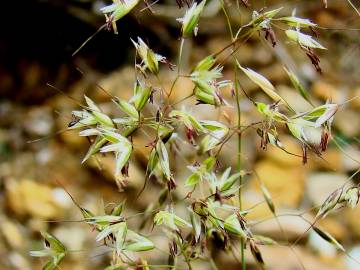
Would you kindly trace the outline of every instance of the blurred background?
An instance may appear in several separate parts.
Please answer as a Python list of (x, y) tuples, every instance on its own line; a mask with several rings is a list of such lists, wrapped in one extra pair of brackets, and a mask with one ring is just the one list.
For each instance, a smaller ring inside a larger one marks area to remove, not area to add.
[[(159, 1), (152, 14), (142, 3), (129, 15), (118, 22), (119, 35), (102, 30), (73, 58), (72, 53), (105, 22), (98, 9), (108, 2), (87, 0), (49, 1), (5, 1), (2, 5), (0, 47), (0, 269), (40, 269), (44, 261), (29, 257), (29, 251), (43, 248), (39, 231), (48, 230), (57, 236), (72, 251), (61, 265), (61, 269), (101, 269), (109, 263), (110, 254), (95, 246), (95, 233), (79, 221), (81, 214), (57, 181), (61, 182), (81, 205), (99, 214), (105, 205), (127, 199), (126, 213), (130, 215), (142, 211), (157, 198), (161, 187), (155, 183), (148, 186), (140, 200), (133, 200), (144, 182), (149, 140), (141, 137), (130, 165), (128, 185), (121, 194), (113, 179), (113, 158), (109, 155), (100, 158), (100, 168), (95, 161), (80, 164), (89, 145), (87, 140), (78, 136), (76, 132), (64, 131), (71, 120), (71, 111), (80, 107), (69, 95), (82, 103), (83, 94), (90, 96), (108, 112), (117, 113), (108, 96), (98, 89), (97, 83), (114, 95), (127, 98), (131, 95), (134, 82), (134, 48), (130, 40), (140, 36), (153, 49), (176, 64), (180, 26), (174, 19), (182, 16), (185, 10), (178, 8), (174, 0)], [(283, 63), (294, 69), (318, 105), (328, 100), (341, 103), (360, 95), (360, 30), (360, 18), (346, 1), (330, 0), (325, 10), (321, 0), (271, 1), (250, 1), (251, 7), (243, 8), (243, 15), (239, 17), (233, 0), (226, 0), (225, 4), (229, 12), (233, 24), (237, 27), (251, 19), (252, 10), (259, 10), (265, 6), (269, 9), (284, 7), (280, 14), (288, 16), (295, 8), (297, 16), (310, 19), (321, 26), (332, 29), (318, 29), (318, 39), (328, 50), (319, 52), (323, 74), (317, 73), (310, 61), (298, 47), (287, 42), (282, 30), (274, 28), (278, 43), (274, 49), (255, 35), (238, 50), (237, 55), (242, 65), (253, 69), (266, 76), (276, 87), (279, 93), (298, 111), (310, 109), (292, 87), (282, 67)], [(343, 152), (332, 143), (322, 160), (311, 154), (308, 165), (303, 166), (301, 160), (272, 147), (265, 151), (260, 150), (260, 139), (253, 130), (245, 133), (242, 157), (245, 170), (255, 169), (270, 191), (280, 214), (304, 211), (322, 203), (329, 194), (344, 183), (359, 167), (360, 99), (354, 99), (340, 108), (334, 123), (334, 132), (339, 138)], [(218, 4), (211, 0), (200, 23), (199, 36), (185, 42), (183, 68), (188, 73), (196, 61), (227, 46), (230, 41), (225, 19)], [(295, 248), (307, 269), (328, 270), (360, 270), (360, 265), (310, 232)], [(353, 209), (340, 209), (319, 223), (338, 240), (360, 261), (360, 206)], [(261, 247), (268, 269), (301, 269), (290, 249), (284, 246)], [(252, 225), (253, 230), (283, 242), (286, 238), (264, 203), (260, 203), (248, 217), (254, 221), (270, 218), (266, 222)], [(195, 100), (188, 100), (181, 105), (191, 109), (200, 119), (217, 118), (236, 123), (235, 108), (225, 108), (226, 119), (215, 110), (211, 110), (206, 106), (194, 106)], [(308, 225), (296, 216), (279, 217), (289, 239), (294, 240), (305, 231)], [(254, 178), (250, 177), (244, 189), (245, 207), (251, 207), (264, 200)], [(191, 173), (185, 167), (196, 160), (189, 148), (184, 148), (184, 157), (172, 165), (179, 183)], [(248, 124), (260, 118), (250, 103), (244, 96), (241, 100), (243, 125)], [(233, 149), (237, 143), (234, 139), (221, 152), (222, 169), (237, 164)], [(239, 269), (238, 261), (220, 251), (215, 258), (219, 266), (226, 264), (226, 269)], [(244, 88), (255, 100), (267, 100), (246, 77), (240, 77)], [(184, 78), (176, 87), (173, 99), (178, 100), (191, 91), (191, 83)], [(282, 140), (288, 150), (295, 153), (301, 153), (301, 148), (284, 130)], [(169, 86), (175, 74), (164, 65), (159, 73), (165, 86)], [(233, 79), (231, 64), (225, 63), (224, 75), (226, 79)], [(205, 261), (196, 265), (195, 269), (210, 269)], [(249, 254), (249, 269), (258, 269)], [(48, 82), (66, 93), (62, 94), (47, 85)], [(226, 92), (224, 96), (233, 105), (231, 94)], [(310, 219), (317, 213), (309, 211), (306, 216)], [(183, 197), (189, 190), (178, 191)], [(355, 6), (360, 7), (360, 2), (353, 0)], [(355, 176), (353, 182), (358, 183), (359, 177)], [(161, 243), (166, 250), (167, 243)]]

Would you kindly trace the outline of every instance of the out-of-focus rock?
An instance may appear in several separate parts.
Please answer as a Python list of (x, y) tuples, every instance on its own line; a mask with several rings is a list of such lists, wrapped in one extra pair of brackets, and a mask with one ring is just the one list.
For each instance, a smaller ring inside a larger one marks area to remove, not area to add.
[(312, 91), (315, 96), (323, 100), (323, 101), (330, 100), (330, 98), (333, 102), (337, 102), (339, 98), (338, 92), (337, 91), (335, 87), (331, 84), (327, 82), (323, 81), (317, 81), (313, 84), (312, 89)]
[[(59, 227), (53, 232), (56, 237), (61, 240), (62, 243), (70, 250), (82, 250), (84, 247), (84, 245), (88, 235), (88, 230), (86, 230), (86, 225), (85, 225), (78, 223), (78, 225), (75, 225)], [(78, 254), (74, 253), (73, 255), (78, 255), (82, 256), (79, 252)]]
[[(311, 63), (311, 62), (306, 61), (304, 62), (299, 64), (298, 71), (301, 75), (304, 80), (310, 81), (314, 81), (318, 78), (318, 74)], [(305, 88), (310, 91), (309, 92), (311, 92), (307, 85), (303, 85), (307, 87)], [(311, 95), (312, 96), (313, 96), (312, 92)]]
[(7, 257), (8, 260), (10, 264), (11, 268), (7, 268), (9, 269), (20, 270), (28, 270), (33, 269), (29, 262), (27, 261), (23, 255), (19, 253), (14, 251), (15, 252), (10, 252)]
[(153, 147), (149, 146), (154, 139), (150, 136), (150, 137), (143, 134), (138, 134), (140, 135), (133, 138), (133, 145), (137, 146), (133, 148), (133, 157), (140, 163), (144, 166), (146, 166), (152, 148)]
[(341, 162), (343, 166), (346, 171), (354, 171), (358, 169), (359, 168), (360, 160), (360, 151), (358, 147), (354, 146), (348, 146), (343, 148), (345, 153), (342, 152), (340, 153), (342, 162)]
[(252, 187), (250, 188), (245, 189), (242, 193), (242, 200), (243, 208), (246, 209), (250, 209), (250, 211), (247, 215), (248, 220), (255, 219), (259, 219), (271, 217), (273, 216), (260, 190), (259, 191), (256, 187)]
[[(302, 158), (300, 157), (289, 154), (290, 153), (298, 155), (301, 155), (302, 153), (301, 147), (299, 143), (293, 137), (287, 136), (281, 136), (280, 140), (284, 147), (289, 153), (287, 153), (284, 151), (278, 148), (271, 145), (268, 145), (268, 147), (265, 153), (266, 157), (275, 162), (284, 166), (289, 166), (287, 167), (293, 166), (302, 167)], [(306, 167), (304, 166), (304, 170), (306, 170)]]
[(273, 58), (273, 55), (269, 53), (268, 48), (259, 44), (261, 46), (255, 47), (257, 48), (252, 48), (252, 55), (253, 55), (251, 60), (255, 62), (255, 64), (264, 65), (269, 65)]
[[(360, 261), (360, 245), (355, 245), (349, 252), (349, 257), (346, 257), (346, 270), (357, 270), (359, 269), (359, 265), (358, 261)], [(351, 259), (350, 257), (351, 255)], [(353, 258), (355, 259), (352, 259)]]
[[(297, 246), (292, 249), (288, 246), (277, 245), (273, 246), (258, 246), (265, 263), (266, 269), (271, 270), (299, 270), (303, 269), (320, 270), (345, 270), (345, 261), (343, 256), (336, 256), (331, 258), (319, 256), (313, 252), (307, 251), (304, 247)], [(241, 269), (241, 262), (233, 259), (234, 258), (223, 253), (219, 253), (218, 265), (227, 265), (227, 269)], [(247, 249), (245, 253), (249, 269), (260, 269), (249, 250)]]
[[(300, 217), (296, 216), (296, 212), (290, 210), (286, 210), (282, 209), (277, 211), (280, 216), (276, 219), (269, 214), (268, 219), (262, 222), (252, 226), (252, 231), (257, 234), (262, 235), (268, 236), (276, 240), (285, 241), (289, 240), (290, 241), (294, 241), (298, 238), (303, 235), (303, 233), (309, 228), (309, 224)], [(282, 216), (281, 212), (290, 213), (294, 213), (287, 216)], [(304, 239), (308, 236), (304, 235)], [(280, 228), (279, 223), (281, 226)]]
[(303, 112), (308, 111), (312, 109), (312, 106), (300, 95), (298, 91), (293, 88), (283, 85), (278, 85), (277, 88), (279, 95), (284, 99), (285, 99), (288, 104), (297, 112)]
[[(302, 166), (296, 167), (287, 167), (281, 166), (278, 162), (274, 162), (269, 160), (259, 161), (255, 166), (255, 170), (261, 180), (266, 186), (271, 194), (275, 204), (281, 207), (297, 207), (301, 200), (303, 195), (305, 182), (305, 171)], [(255, 188), (259, 190), (258, 182), (255, 176), (251, 180), (251, 185), (257, 187)]]
[(357, 136), (360, 132), (360, 118), (357, 112), (351, 110), (345, 109), (343, 110), (339, 110), (336, 115), (335, 118), (334, 125), (346, 135), (346, 136), (351, 137)]
[(45, 169), (44, 173), (40, 173), (42, 168), (38, 166), (33, 167), (35, 171), (34, 175), (38, 176), (42, 181), (47, 181), (54, 182), (54, 178), (64, 183), (68, 181), (73, 182), (75, 178), (77, 181), (75, 182), (83, 182), (90, 178), (89, 173), (87, 170), (80, 169), (85, 167), (81, 162), (87, 151), (87, 149), (83, 149), (79, 151), (70, 152), (67, 148), (60, 144), (55, 143), (48, 146), (49, 152), (51, 155), (46, 164), (47, 171)]
[(0, 230), (2, 235), (6, 242), (11, 248), (20, 250), (24, 248), (26, 245), (26, 240), (23, 236), (18, 225), (13, 222), (9, 220), (5, 219), (5, 217), (1, 217), (0, 220)]
[(253, 51), (252, 47), (248, 44), (245, 43), (244, 46), (241, 47), (241, 51), (240, 49), (237, 54), (239, 55), (242, 62), (242, 63), (249, 64), (252, 62), (253, 52)]
[(328, 26), (326, 27), (334, 26), (334, 22), (336, 22), (337, 18), (332, 14), (329, 12), (321, 10), (320, 12), (316, 13), (316, 22), (321, 25)]
[[(183, 104), (188, 104), (185, 101), (178, 103), (180, 101), (191, 94), (193, 89), (194, 85), (190, 79), (189, 81), (189, 78), (180, 77), (175, 84), (170, 97), (171, 102), (176, 103), (178, 108), (181, 108)], [(172, 78), (169, 72), (165, 72), (162, 74), (166, 76), (162, 76), (168, 79), (164, 82), (164, 86), (167, 90), (169, 92), (172, 86), (173, 81), (169, 78)], [(186, 101), (192, 100), (191, 106), (192, 106), (197, 102), (194, 102), (194, 99), (190, 99)]]
[(326, 241), (317, 234), (314, 230), (310, 230), (309, 232), (308, 245), (315, 251), (323, 256), (329, 257), (333, 257), (337, 254), (337, 250), (335, 246)]
[[(214, 37), (216, 38), (211, 38), (206, 44), (206, 46), (209, 52), (212, 53), (217, 52), (221, 50), (226, 47), (230, 43), (229, 39), (225, 39), (222, 37)], [(251, 58), (252, 49), (246, 44), (244, 44), (243, 48), (242, 46), (242, 51), (246, 52), (247, 50), (248, 54), (246, 54), (244, 53), (245, 56), (248, 56), (248, 59), (245, 59), (245, 61)], [(202, 60), (203, 59), (198, 59), (198, 61)], [(204, 48), (202, 46), (202, 52)], [(205, 57), (206, 57), (206, 55), (202, 56)]]
[[(279, 269), (284, 270), (299, 270), (303, 269), (330, 270), (345, 270), (344, 261), (343, 257), (338, 256), (330, 258), (326, 257), (317, 256), (314, 252), (311, 252), (301, 247), (295, 247), (292, 251), (289, 247), (279, 246), (267, 247), (263, 246), (265, 247), (260, 247), (264, 260), (266, 263), (267, 269), (271, 270), (275, 270)], [(297, 256), (293, 253), (296, 252)]]
[(329, 216), (327, 216), (327, 217), (318, 221), (317, 224), (318, 225), (333, 236), (336, 239), (340, 241), (344, 239), (347, 236), (347, 232), (345, 226), (337, 219), (333, 217)]
[(8, 207), (18, 215), (29, 215), (36, 218), (47, 219), (57, 218), (61, 216), (64, 209), (54, 195), (53, 189), (46, 185), (38, 183), (34, 181), (26, 179), (19, 181), (12, 179), (10, 179), (6, 182), (7, 198)]
[[(89, 166), (95, 169), (98, 169), (105, 178), (106, 179), (111, 181), (115, 181), (115, 175), (114, 177), (115, 169), (115, 158), (113, 154), (108, 154), (105, 156), (99, 156), (96, 158), (91, 158), (88, 163)], [(145, 177), (145, 173), (139, 166), (136, 162), (130, 162), (129, 167), (129, 177), (121, 177), (120, 180), (124, 180), (127, 186), (130, 186), (138, 188), (142, 186)]]
[(360, 239), (360, 217), (359, 219), (360, 213), (360, 205), (357, 205), (354, 209), (350, 209), (348, 208), (344, 210), (345, 216), (346, 217), (345, 221), (349, 228), (351, 233), (358, 239)]
[(81, 148), (82, 149), (83, 149), (90, 146), (86, 138), (79, 136), (79, 131), (81, 130), (67, 130), (69, 131), (62, 132), (60, 135), (61, 138), (66, 144), (69, 148), (70, 150), (70, 147), (77, 149)]
[(317, 157), (317, 155), (313, 153), (312, 157), (313, 157), (309, 163), (315, 168), (328, 169), (336, 171), (342, 170), (343, 168), (342, 156), (338, 149), (334, 148), (329, 148), (322, 154), (321, 158)]
[(306, 187), (308, 196), (312, 203), (316, 206), (321, 205), (331, 193), (343, 185), (347, 181), (347, 177), (345, 174), (333, 173), (311, 173), (308, 178)]
[(48, 230), (50, 223), (45, 222), (42, 220), (35, 218), (33, 218), (29, 220), (28, 221), (26, 224), (26, 229), (27, 227), (30, 231), (38, 233), (39, 232)]
[(356, 89), (352, 91), (350, 98), (355, 98), (350, 102), (350, 106), (355, 109), (360, 109), (360, 87), (356, 88)]
[(278, 86), (276, 84), (279, 82), (283, 82), (287, 77), (286, 73), (283, 68), (283, 65), (279, 63), (274, 63), (274, 64), (265, 68), (260, 71), (259, 72), (274, 84), (275, 88), (276, 87)]
[[(133, 87), (135, 82), (134, 75), (134, 68), (131, 66), (127, 66), (111, 73), (98, 82), (99, 85), (112, 95), (125, 99), (130, 97), (133, 92)], [(101, 90), (96, 87), (95, 94), (95, 100), (103, 100), (107, 101), (111, 99), (111, 97)]]
[(51, 109), (48, 107), (34, 107), (26, 113), (26, 119), (24, 119), (24, 124), (25, 130), (29, 133), (33, 135), (41, 136), (45, 136), (49, 134), (51, 131), (53, 127), (54, 123), (53, 118), (51, 114)]

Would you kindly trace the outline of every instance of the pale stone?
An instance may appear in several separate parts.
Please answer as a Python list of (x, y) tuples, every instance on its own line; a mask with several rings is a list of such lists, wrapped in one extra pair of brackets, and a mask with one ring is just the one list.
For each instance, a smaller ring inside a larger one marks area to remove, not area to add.
[[(349, 270), (358, 270), (359, 268), (360, 255), (360, 246), (358, 244), (349, 251), (349, 257), (346, 258), (346, 269)], [(352, 259), (353, 258), (355, 259)]]
[(345, 174), (333, 173), (313, 173), (308, 177), (307, 184), (307, 193), (312, 203), (316, 206), (318, 206), (322, 204), (332, 192), (341, 187), (347, 181), (347, 177)]
[(343, 224), (341, 222), (341, 220), (340, 220), (335, 217), (327, 216), (327, 217), (318, 221), (317, 224), (319, 226), (323, 229), (329, 233), (336, 239), (340, 241), (341, 240), (345, 239), (345, 236), (346, 238), (348, 232), (347, 231)]
[(8, 205), (16, 214), (21, 215), (31, 215), (31, 216), (45, 219), (49, 219), (59, 217), (63, 210), (59, 203), (55, 200), (50, 187), (46, 185), (38, 183), (31, 180), (25, 179), (21, 181), (10, 180), (6, 182), (7, 196)]
[(336, 255), (337, 251), (336, 247), (323, 239), (323, 238), (318, 235), (315, 231), (311, 230), (309, 233), (309, 236), (308, 245), (318, 253), (319, 253), (325, 256), (333, 257)]
[(360, 206), (359, 204), (353, 209), (348, 208), (343, 212), (345, 213), (344, 217), (346, 217), (345, 221), (349, 228), (351, 233), (357, 238), (360, 238), (360, 218), (359, 220), (360, 212)]
[[(86, 238), (92, 236), (88, 232), (88, 230), (84, 229), (86, 227), (79, 223), (77, 224), (72, 223), (71, 226), (65, 226), (59, 227), (52, 233), (70, 250), (82, 250), (84, 247), (86, 243)], [(80, 255), (76, 257), (82, 257), (81, 253), (76, 254), (75, 252), (73, 255)]]
[[(265, 263), (266, 269), (273, 270), (300, 270), (304, 269), (311, 270), (345, 270), (345, 256), (326, 257), (322, 256), (317, 256), (313, 251), (309, 251), (299, 245), (291, 249), (290, 247), (282, 245), (276, 245), (274, 246), (258, 246)], [(224, 253), (219, 254), (217, 262), (219, 269), (225, 269), (225, 267), (221, 268), (219, 266), (226, 265), (226, 269), (241, 269), (241, 266), (239, 244), (237, 244), (235, 249), (235, 255), (228, 254)], [(255, 261), (249, 249), (245, 249), (245, 256), (249, 269), (260, 269), (259, 265)], [(236, 256), (236, 259), (233, 257)]]
[[(268, 145), (268, 147), (265, 153), (266, 157), (267, 157), (273, 161), (280, 165), (287, 166), (294, 166), (301, 167), (305, 169), (307, 169), (306, 168), (302, 166), (302, 157), (301, 159), (302, 152), (300, 143), (295, 139), (293, 137), (287, 136), (281, 136), (280, 138), (280, 142), (282, 143), (284, 147), (289, 153), (287, 153), (283, 150), (277, 147), (270, 145)], [(298, 156), (290, 155), (293, 154), (300, 155), (300, 157)]]
[[(276, 218), (271, 214), (265, 218), (258, 224), (255, 220), (255, 225), (251, 226), (252, 230), (255, 234), (269, 236), (275, 240), (288, 241), (296, 241), (300, 236), (304, 239), (308, 236), (304, 233), (308, 229), (310, 225), (297, 215), (296, 217), (296, 212), (292, 210), (279, 209), (277, 212), (278, 217)], [(289, 213), (289, 215), (285, 214)]]
[[(91, 158), (88, 163), (90, 167), (100, 170), (105, 179), (112, 181), (115, 181), (115, 170), (116, 162), (115, 158), (113, 154), (109, 153), (104, 156), (99, 155), (95, 158)], [(145, 174), (143, 170), (139, 166), (137, 163), (130, 160), (129, 167), (129, 177), (120, 176), (119, 181), (125, 181), (127, 186), (138, 187), (136, 188), (142, 187), (145, 178)]]
[(353, 99), (350, 103), (350, 106), (355, 109), (360, 109), (360, 87), (358, 87), (352, 91), (350, 98), (354, 98)]
[(332, 100), (333, 102), (337, 102), (339, 98), (339, 96), (337, 90), (332, 84), (322, 81), (317, 81), (313, 84), (312, 89), (312, 91), (316, 97), (317, 97), (325, 101), (328, 100)]
[(61, 133), (60, 136), (62, 140), (66, 143), (67, 147), (72, 148), (78, 149), (80, 148), (84, 148), (89, 146), (88, 140), (85, 138), (79, 135), (80, 130), (68, 130), (66, 131)]
[(1, 218), (0, 227), (3, 236), (8, 244), (14, 249), (23, 249), (26, 243), (21, 231), (20, 230), (19, 226), (13, 222), (12, 221)]
[[(345, 270), (344, 260), (342, 257), (334, 256), (330, 258), (328, 257), (316, 256), (315, 253), (304, 249), (300, 247), (295, 247), (294, 249), (284, 246), (275, 246), (269, 247), (263, 246), (265, 247), (260, 247), (265, 262), (268, 267), (267, 269), (296, 270), (304, 269), (301, 264), (307, 269), (315, 270)], [(293, 253), (296, 252), (297, 256)]]
[(309, 111), (313, 108), (300, 94), (296, 89), (283, 85), (278, 85), (277, 88), (279, 95), (297, 112), (302, 112)]
[(324, 152), (322, 153), (320, 157), (314, 153), (311, 153), (311, 155), (309, 155), (309, 160), (307, 165), (305, 166), (312, 170), (321, 169), (331, 170), (338, 171), (343, 169), (342, 158), (341, 154), (338, 149), (334, 148), (329, 148)]
[(38, 136), (44, 136), (48, 135), (51, 131), (54, 124), (54, 122), (53, 118), (51, 114), (51, 110), (49, 107), (43, 106), (41, 107), (33, 108), (28, 111), (25, 115), (26, 118), (23, 123), (26, 130), (28, 132), (31, 134)]
[(23, 255), (18, 252), (13, 251), (13, 252), (8, 253), (7, 258), (10, 263), (13, 270), (28, 270), (33, 269), (33, 268)]
[(350, 110), (346, 109), (343, 110), (339, 109), (335, 117), (334, 125), (343, 132), (346, 136), (353, 137), (359, 135), (360, 131), (360, 118), (357, 112)]
[[(358, 169), (359, 168), (360, 160), (360, 151), (358, 147), (352, 146), (346, 146), (348, 147), (344, 147), (344, 152), (339, 153), (339, 154), (341, 158), (341, 162), (343, 166), (346, 171), (354, 171)], [(341, 150), (337, 150), (338, 152)]]
[[(265, 160), (258, 162), (255, 166), (255, 170), (261, 180), (265, 185), (267, 187), (273, 198), (275, 205), (287, 207), (297, 207), (302, 199), (304, 189), (305, 181), (305, 170), (301, 167), (285, 167), (280, 164), (276, 163), (272, 161)], [(256, 186), (257, 189), (259, 189), (257, 180), (254, 175), (251, 180), (252, 182), (252, 186)]]
[[(134, 70), (132, 66), (127, 66), (123, 68), (115, 71), (114, 71), (100, 80), (98, 83), (99, 85), (112, 95), (122, 98), (130, 98), (133, 92), (132, 92), (135, 81), (134, 74)], [(111, 97), (101, 90), (97, 89), (95, 92), (98, 96), (94, 99), (96, 100), (97, 98), (110, 101)]]

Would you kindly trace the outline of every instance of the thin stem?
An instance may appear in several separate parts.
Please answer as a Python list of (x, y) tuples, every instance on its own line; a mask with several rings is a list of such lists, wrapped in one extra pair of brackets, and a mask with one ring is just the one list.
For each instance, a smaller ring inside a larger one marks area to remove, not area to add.
[(230, 35), (233, 41), (234, 39), (234, 37), (231, 24), (230, 19), (226, 10), (224, 4), (222, 0), (220, 0), (221, 4), (221, 7), (223, 11), (226, 18), (226, 21), (229, 29)]
[(173, 107), (182, 102), (192, 97), (193, 95), (194, 97), (194, 90), (196, 89), (193, 89), (192, 93), (186, 96), (175, 102), (171, 104), (171, 107)]
[(193, 268), (192, 268), (190, 260), (185, 251), (182, 247), (181, 249), (181, 252), (184, 258), (189, 270), (193, 270)]
[(163, 86), (162, 82), (158, 74), (156, 74), (156, 77), (158, 82), (160, 86), (160, 101), (163, 105), (164, 103), (163, 97), (164, 99), (164, 93), (168, 96), (170, 95), (168, 94)]
[(177, 76), (179, 76), (181, 68), (182, 58), (183, 49), (185, 40), (182, 36), (179, 50), (178, 61), (178, 69)]
[[(234, 77), (234, 81), (235, 93), (237, 113), (237, 129), (240, 130), (241, 128), (241, 114), (240, 99), (237, 74), (237, 66), (236, 59), (233, 55)], [(240, 173), (242, 167), (241, 160), (241, 148), (242, 133), (238, 131), (238, 135), (237, 158), (237, 169)], [(238, 32), (234, 38), (232, 30), (230, 19), (228, 15), (223, 2), (221, 0), (221, 5), (228, 25), (230, 36), (231, 34), (231, 39), (234, 44), (237, 40)], [(240, 244), (241, 249), (240, 254), (241, 252), (241, 258), (242, 270), (246, 270), (245, 249), (245, 243), (242, 238)], [(239, 210), (242, 211), (242, 189), (243, 188), (239, 188), (238, 195), (239, 206)], [(240, 187), (243, 185), (243, 178), (240, 174), (239, 179), (239, 183)]]
[[(239, 94), (239, 89), (237, 81), (237, 68), (236, 61), (234, 61), (235, 82), (235, 93), (236, 101), (237, 115), (238, 117), (237, 126), (239, 130), (241, 127), (241, 110)], [(238, 132), (238, 136), (237, 163), (237, 169), (240, 173), (242, 167), (241, 160), (242, 144), (241, 146), (242, 136), (242, 132)], [(245, 251), (244, 253), (245, 248), (245, 244), (243, 239), (241, 239), (241, 250), (242, 270), (246, 270)], [(242, 196), (241, 191), (242, 191), (241, 187), (238, 192), (239, 208), (239, 210), (242, 211)], [(243, 178), (240, 174), (239, 179), (239, 183), (240, 187), (244, 184), (243, 183)]]
[[(290, 249), (292, 253), (293, 253), (300, 265), (303, 270), (306, 270), (304, 265), (301, 260), (299, 256), (296, 252), (294, 247), (291, 244), (290, 246), (289, 238), (287, 233), (284, 229), (280, 222), (278, 217), (277, 216), (275, 208), (271, 209), (271, 208), (268, 203), (269, 202), (266, 202), (268, 205), (277, 223), (280, 230), (285, 237), (286, 242)], [(261, 179), (259, 175), (255, 169), (253, 171), (256, 178), (258, 182), (260, 189), (263, 184), (265, 186), (264, 182)], [(263, 195), (265, 200), (266, 200), (265, 195)]]
[(106, 24), (104, 24), (98, 28), (96, 32), (89, 37), (82, 43), (78, 49), (76, 49), (72, 55), (73, 58), (88, 42), (92, 39), (102, 30), (106, 27)]
[[(235, 92), (236, 104), (238, 120), (237, 123), (237, 127), (240, 131), (241, 125), (241, 109), (239, 95), (239, 88), (237, 83), (237, 79), (236, 64), (235, 66)], [(242, 170), (241, 169), (241, 145), (242, 133), (240, 132), (238, 132), (238, 147), (237, 152), (238, 150), (237, 167), (238, 171)], [(241, 189), (239, 189), (239, 204), (240, 212), (242, 209), (242, 204), (241, 193)], [(239, 180), (241, 186), (242, 184), (242, 178), (240, 175)]]
[[(241, 125), (241, 112), (240, 99), (238, 83), (237, 72), (237, 65), (235, 59), (234, 62), (234, 67), (235, 77), (234, 79), (235, 87), (236, 106), (237, 110), (237, 119), (238, 117), (237, 126), (240, 131)], [(242, 139), (242, 133), (238, 131), (238, 135), (237, 164), (237, 169), (240, 173), (242, 166), (241, 161), (242, 143), (241, 145)], [(246, 270), (245, 249), (245, 244), (244, 239), (241, 239), (241, 252), (242, 270)], [(242, 211), (242, 188), (239, 188), (238, 194), (239, 206), (239, 210)], [(239, 183), (240, 187), (243, 185), (243, 178), (241, 174), (239, 177)]]
[(360, 12), (359, 11), (352, 2), (351, 0), (347, 0), (347, 1), (349, 4), (354, 10), (357, 14), (359, 16), (360, 16)]
[(172, 93), (176, 83), (178, 81), (179, 77), (179, 75), (177, 75), (177, 76), (173, 82), (170, 89), (169, 93), (167, 94), (168, 98), (168, 102), (170, 99), (170, 97)]
[(211, 256), (210, 258), (210, 263), (213, 270), (219, 270), (215, 262)]
[(181, 41), (181, 43), (180, 43), (178, 59), (177, 66), (178, 67), (177, 71), (177, 75), (171, 86), (169, 93), (167, 94), (168, 100), (169, 101), (174, 88), (176, 83), (178, 80), (180, 76), (182, 60), (183, 49), (185, 40), (182, 36)]

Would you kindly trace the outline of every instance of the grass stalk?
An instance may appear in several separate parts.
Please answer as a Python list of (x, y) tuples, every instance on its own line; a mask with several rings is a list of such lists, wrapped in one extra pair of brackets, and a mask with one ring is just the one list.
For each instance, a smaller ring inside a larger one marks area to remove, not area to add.
[[(237, 129), (240, 130), (241, 128), (241, 115), (240, 98), (238, 81), (237, 74), (237, 66), (236, 59), (233, 54), (234, 77), (235, 99), (236, 99), (237, 121)], [(240, 171), (242, 167), (241, 161), (242, 139), (242, 133), (238, 131), (237, 142), (237, 171)], [(223, 2), (221, 0), (221, 7), (224, 13), (225, 17), (229, 30), (230, 35), (231, 37), (231, 41), (234, 42), (237, 40), (233, 34), (230, 18), (227, 12)], [(240, 244), (241, 266), (241, 270), (246, 270), (245, 249), (245, 243), (242, 238)], [(241, 212), (242, 208), (242, 190), (241, 187), (238, 192), (238, 197), (239, 209)], [(243, 180), (242, 176), (239, 176), (239, 181), (240, 187), (243, 185)]]

